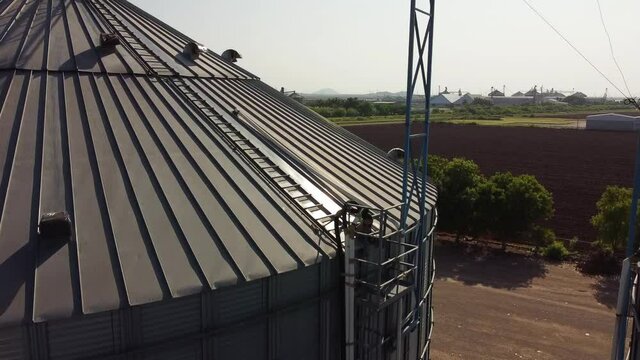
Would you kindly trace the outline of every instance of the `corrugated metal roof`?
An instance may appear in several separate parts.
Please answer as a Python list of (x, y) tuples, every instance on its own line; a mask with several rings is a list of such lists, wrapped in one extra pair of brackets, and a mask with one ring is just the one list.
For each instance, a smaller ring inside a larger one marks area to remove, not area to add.
[[(1, 71), (0, 79), (3, 109), (0, 118), (0, 267), (0, 323), (21, 321), (33, 295), (33, 319), (37, 321), (54, 317), (67, 316), (79, 311), (90, 313), (191, 294), (205, 287), (214, 288), (290, 270), (314, 263), (323, 255), (333, 255), (332, 247), (319, 241), (310, 224), (293, 210), (283, 197), (262, 180), (198, 118), (166, 83), (144, 76), (17, 71)], [(68, 210), (75, 225), (75, 242), (68, 244), (53, 244), (35, 240), (39, 214)], [(28, 294), (31, 281), (34, 293)]]
[[(272, 89), (247, 72), (209, 52), (188, 65), (178, 54), (186, 42), (191, 40), (126, 2), (112, 0), (0, 1), (0, 326), (88, 314), (178, 297), (305, 267), (336, 253), (327, 235), (318, 232), (321, 215), (335, 212), (343, 201), (354, 199), (371, 206), (383, 208), (401, 203), (401, 169), (379, 150)], [(69, 242), (40, 238), (36, 229), (43, 213), (68, 211), (75, 229)], [(108, 55), (97, 50), (96, 37), (109, 26), (126, 43)], [(430, 187), (429, 207), (435, 203), (435, 189)], [(411, 219), (417, 218), (415, 200)], [(317, 203), (306, 201), (308, 192)]]
[[(136, 41), (141, 41), (148, 47), (177, 74), (184, 76), (232, 78), (256, 78), (248, 72), (227, 62), (211, 51), (202, 54), (196, 62), (182, 54), (185, 44), (195, 41), (180, 33), (126, 1), (110, 0), (7, 0), (0, 3), (0, 69), (11, 69), (145, 74), (147, 66), (134, 49)], [(113, 54), (99, 50), (101, 33), (118, 31), (112, 27), (123, 25), (128, 31), (122, 34), (122, 42), (133, 46), (117, 46)], [(103, 7), (112, 17), (107, 18), (102, 15)]]
[[(401, 168), (384, 157), (380, 150), (361, 140), (342, 128), (334, 125), (303, 108), (298, 104), (280, 95), (277, 91), (258, 81), (239, 81), (227, 80), (209, 81), (205, 79), (192, 79), (188, 81), (204, 96), (211, 101), (240, 111), (240, 117), (249, 126), (258, 127), (266, 133), (270, 139), (289, 151), (310, 169), (326, 178), (329, 185), (333, 184), (339, 192), (343, 194), (342, 201), (354, 199), (378, 208), (385, 208), (402, 203), (401, 185), (402, 175)], [(432, 205), (435, 201), (435, 189), (429, 185), (432, 191), (430, 201)], [(418, 209), (416, 203), (414, 210)]]

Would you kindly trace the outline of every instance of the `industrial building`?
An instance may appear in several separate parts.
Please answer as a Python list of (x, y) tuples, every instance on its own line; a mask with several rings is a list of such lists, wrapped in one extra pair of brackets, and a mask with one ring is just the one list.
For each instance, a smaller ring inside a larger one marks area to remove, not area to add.
[(469, 105), (472, 103), (474, 98), (468, 93), (463, 94), (459, 93), (443, 93), (431, 97), (431, 105), (436, 106), (456, 106)]
[(588, 115), (586, 118), (586, 129), (589, 130), (624, 131), (636, 131), (640, 129), (640, 117), (611, 113), (603, 114)]
[[(403, 171), (385, 153), (312, 112), (234, 63), (239, 54), (233, 50), (220, 56), (124, 0), (9, 0), (0, 2), (0, 330), (0, 359), (340, 359), (346, 346), (354, 346), (359, 359), (427, 359), (431, 331), (432, 241), (436, 219), (436, 189), (427, 183), (427, 201), (421, 204), (412, 196), (401, 214)], [(344, 256), (364, 258), (378, 273), (369, 293), (355, 285), (354, 299), (345, 298)], [(351, 233), (380, 252), (373, 260), (362, 247), (345, 256), (342, 244)], [(423, 210), (427, 213), (429, 231), (414, 244), (402, 242), (412, 234)], [(369, 232), (348, 232), (349, 226), (363, 223), (367, 216), (372, 219)]]

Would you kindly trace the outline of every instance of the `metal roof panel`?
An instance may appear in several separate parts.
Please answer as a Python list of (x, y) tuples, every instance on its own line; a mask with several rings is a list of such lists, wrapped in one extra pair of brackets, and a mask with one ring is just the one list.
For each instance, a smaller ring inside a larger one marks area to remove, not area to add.
[[(7, 0), (0, 22), (0, 70), (11, 69), (90, 72), (97, 73), (145, 74), (157, 57), (166, 63), (170, 71), (185, 76), (227, 78), (256, 78), (252, 74), (226, 61), (211, 51), (207, 51), (194, 61), (183, 55), (183, 50), (187, 44), (194, 41), (129, 3), (121, 0), (27, 0)], [(117, 33), (124, 45), (118, 45), (113, 52), (100, 50), (100, 33)]]
[[(257, 279), (311, 265), (336, 254), (336, 246), (318, 219), (339, 210), (345, 200), (355, 199), (376, 208), (400, 204), (401, 166), (387, 159), (384, 153), (257, 80), (253, 75), (211, 52), (202, 53), (197, 61), (187, 60), (181, 53), (182, 46), (192, 40), (130, 4), (119, 0), (8, 0), (0, 4), (0, 179), (0, 328), (20, 322), (40, 321), (105, 311), (168, 299)], [(53, 241), (38, 234), (38, 219), (47, 212), (67, 212), (73, 224), (72, 237)], [(98, 49), (99, 33), (116, 29), (125, 43), (110, 54)], [(321, 215), (304, 207), (317, 204), (326, 208)], [(432, 189), (427, 206), (433, 207), (436, 189)], [(165, 73), (149, 71), (152, 66), (164, 67)], [(417, 206), (415, 198), (410, 218), (416, 218)]]

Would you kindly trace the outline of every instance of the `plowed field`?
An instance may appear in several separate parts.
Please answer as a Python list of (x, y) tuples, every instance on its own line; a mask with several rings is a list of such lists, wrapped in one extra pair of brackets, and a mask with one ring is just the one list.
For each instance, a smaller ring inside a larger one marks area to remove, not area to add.
[[(607, 185), (618, 185), (631, 186), (636, 142), (634, 134), (613, 132), (539, 128), (462, 126), (435, 124), (431, 126), (430, 147), (431, 153), (447, 157), (464, 157), (476, 161), (486, 175), (499, 171), (510, 171), (516, 174), (532, 174), (553, 193), (556, 212), (550, 224), (561, 237), (577, 236), (585, 240), (591, 240), (596, 236), (588, 220), (595, 212), (595, 204)], [(403, 124), (384, 124), (346, 127), (350, 131), (382, 149), (387, 150), (402, 144)]]

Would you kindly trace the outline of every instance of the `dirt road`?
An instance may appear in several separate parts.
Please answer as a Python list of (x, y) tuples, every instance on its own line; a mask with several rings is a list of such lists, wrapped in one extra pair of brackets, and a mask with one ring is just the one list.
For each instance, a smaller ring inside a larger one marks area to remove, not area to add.
[(485, 253), (444, 244), (436, 247), (436, 262), (438, 277), (435, 286), (435, 327), (432, 346), (431, 358), (435, 360), (446, 359), (606, 359), (609, 355), (614, 318), (614, 306), (618, 280), (610, 278), (587, 277), (579, 273), (572, 264), (554, 265), (518, 254)]

